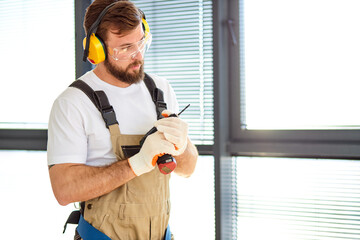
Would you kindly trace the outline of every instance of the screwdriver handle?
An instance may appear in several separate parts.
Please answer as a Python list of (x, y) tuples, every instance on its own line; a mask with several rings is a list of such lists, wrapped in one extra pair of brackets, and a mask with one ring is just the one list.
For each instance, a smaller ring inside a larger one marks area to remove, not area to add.
[[(158, 167), (161, 173), (165, 174), (169, 174), (170, 173), (176, 168), (177, 164), (176, 160), (175, 159), (172, 155), (168, 154), (164, 154), (162, 155), (158, 155), (157, 161)], [(142, 146), (147, 137), (157, 131), (157, 129), (155, 126), (148, 131), (140, 141), (140, 146)], [(173, 113), (170, 115), (166, 117), (177, 117), (191, 105), (189, 104), (178, 114)]]

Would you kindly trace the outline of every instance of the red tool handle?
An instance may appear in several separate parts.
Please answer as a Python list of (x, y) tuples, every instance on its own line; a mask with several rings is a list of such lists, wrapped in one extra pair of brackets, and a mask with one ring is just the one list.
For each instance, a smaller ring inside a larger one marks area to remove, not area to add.
[(163, 156), (159, 157), (157, 161), (158, 167), (161, 173), (165, 174), (169, 174), (170, 173), (175, 169), (177, 165), (176, 161), (173, 156), (172, 156), (168, 154), (164, 154)]

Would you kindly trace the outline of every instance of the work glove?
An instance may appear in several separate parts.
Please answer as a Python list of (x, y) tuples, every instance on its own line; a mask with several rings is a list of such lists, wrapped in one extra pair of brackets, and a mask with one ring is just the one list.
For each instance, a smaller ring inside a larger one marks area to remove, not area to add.
[(150, 171), (154, 169), (157, 160), (159, 156), (166, 154), (172, 154), (170, 155), (177, 154), (173, 144), (166, 140), (163, 133), (157, 131), (147, 137), (139, 152), (133, 156), (128, 159), (129, 164), (135, 175), (139, 176)]
[(182, 154), (185, 150), (187, 146), (188, 130), (188, 124), (184, 121), (177, 117), (169, 117), (172, 113), (167, 110), (163, 110), (162, 115), (166, 118), (163, 118), (155, 122), (154, 126), (156, 127), (159, 132), (163, 133), (166, 139), (167, 140), (175, 145), (176, 153), (177, 154), (172, 154), (173, 156), (177, 156)]

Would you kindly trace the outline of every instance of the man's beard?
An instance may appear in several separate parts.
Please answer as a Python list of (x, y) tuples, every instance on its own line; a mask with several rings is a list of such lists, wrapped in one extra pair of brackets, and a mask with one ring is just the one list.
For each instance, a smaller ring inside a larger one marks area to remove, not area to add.
[[(127, 66), (125, 70), (120, 69), (119, 67), (115, 66), (111, 63), (110, 63), (109, 59), (106, 59), (104, 63), (105, 66), (108, 72), (120, 81), (125, 83), (132, 84), (137, 83), (144, 79), (143, 61), (137, 60)], [(141, 64), (139, 70), (132, 73), (130, 73), (130, 69), (134, 66), (138, 65)]]

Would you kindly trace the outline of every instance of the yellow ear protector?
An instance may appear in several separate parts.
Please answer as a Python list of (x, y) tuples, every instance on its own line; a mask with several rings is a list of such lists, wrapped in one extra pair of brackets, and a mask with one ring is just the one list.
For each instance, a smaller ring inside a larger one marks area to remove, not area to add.
[[(83, 43), (84, 48), (83, 61), (85, 62), (87, 58), (92, 64), (97, 64), (104, 61), (107, 56), (106, 52), (107, 53), (105, 44), (102, 39), (98, 36), (96, 34), (97, 29), (100, 24), (103, 17), (104, 17), (108, 10), (110, 8), (115, 4), (118, 2), (114, 2), (106, 7), (100, 14), (99, 16), (89, 29), (86, 37), (84, 38)], [(150, 31), (149, 25), (148, 24), (145, 18), (145, 16), (143, 13), (142, 23), (143, 29), (146, 37)], [(143, 12), (139, 9), (139, 11)]]

